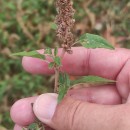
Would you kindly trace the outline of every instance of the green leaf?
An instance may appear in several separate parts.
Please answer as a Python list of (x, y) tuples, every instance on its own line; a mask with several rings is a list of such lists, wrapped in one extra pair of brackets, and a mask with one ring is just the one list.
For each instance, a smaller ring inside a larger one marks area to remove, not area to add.
[(59, 104), (64, 97), (67, 92), (67, 91), (70, 87), (70, 80), (68, 75), (64, 73), (60, 73), (59, 80), (59, 93), (58, 98), (58, 102)]
[(29, 125), (28, 128), (30, 130), (38, 130), (39, 127), (37, 123), (33, 123)]
[(27, 56), (37, 58), (43, 59), (44, 60), (45, 59), (45, 55), (41, 54), (36, 51), (32, 51), (28, 52), (26, 51), (21, 52), (12, 54), (12, 56)]
[(13, 10), (17, 9), (16, 8), (15, 4), (12, 2), (8, 2), (6, 6), (10, 9)]
[(79, 42), (86, 48), (103, 48), (110, 49), (114, 49), (114, 47), (110, 44), (109, 44), (107, 40), (106, 40), (102, 37), (101, 36), (87, 33), (83, 35), (79, 38), (78, 42)]
[(49, 68), (50, 69), (54, 68), (55, 64), (55, 62), (51, 62), (51, 64), (50, 62), (48, 66)]
[(57, 56), (58, 52), (58, 48), (56, 47), (54, 50), (54, 56)]
[(51, 23), (51, 29), (56, 30), (57, 29), (57, 25), (55, 23)]
[(86, 83), (90, 85), (102, 85), (111, 84), (115, 84), (116, 82), (116, 81), (104, 78), (96, 76), (84, 76), (76, 80), (72, 80), (71, 83), (72, 88), (74, 84), (75, 85), (78, 84), (82, 84)]
[(55, 58), (54, 56), (54, 61), (57, 66), (61, 66), (61, 58), (57, 56)]
[(44, 52), (44, 54), (48, 54), (51, 55), (52, 53), (52, 49), (50, 48), (46, 48)]
[(64, 84), (66, 86), (70, 86), (70, 82), (69, 75), (65, 73), (60, 73), (59, 78), (59, 84)]

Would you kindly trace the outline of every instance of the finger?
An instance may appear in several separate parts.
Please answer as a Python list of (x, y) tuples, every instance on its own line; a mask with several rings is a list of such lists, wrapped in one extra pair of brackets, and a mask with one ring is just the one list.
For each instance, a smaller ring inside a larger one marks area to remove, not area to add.
[(23, 130), (23, 127), (20, 126), (16, 124), (14, 127), (14, 130)]
[[(109, 86), (104, 87), (102, 86), (103, 87), (98, 87), (86, 88), (84, 91), (84, 89), (72, 90), (68, 93), (68, 96), (70, 96), (70, 95), (76, 99), (78, 99), (99, 104), (119, 104), (121, 101), (121, 99), (117, 92), (115, 87)], [(11, 117), (15, 123), (22, 126), (26, 126), (34, 122), (35, 118), (35, 117), (32, 110), (31, 104), (32, 102), (34, 103), (37, 97), (31, 97), (33, 98), (28, 98), (22, 99), (18, 101), (12, 106), (11, 111)], [(56, 94), (51, 94), (55, 97), (57, 97)], [(46, 100), (46, 102), (48, 101), (49, 103), (49, 98), (48, 100), (45, 96)]]
[(130, 125), (128, 120), (130, 120), (130, 115), (129, 117), (130, 110), (128, 105), (117, 105), (113, 106), (109, 105), (101, 105), (84, 102), (79, 101), (81, 100), (77, 100), (70, 98), (66, 97), (58, 106), (54, 104), (57, 104), (57, 98), (49, 95), (46, 95), (46, 99), (48, 96), (48, 102), (46, 102), (45, 97), (45, 95), (42, 95), (38, 97), (34, 104), (34, 111), (36, 115), (41, 121), (45, 123), (51, 127), (55, 128), (57, 130), (95, 130), (93, 129), (100, 130), (116, 130), (114, 129), (123, 130), (130, 129)]
[(35, 101), (37, 97), (32, 97), (30, 98), (25, 98), (20, 100), (15, 103), (14, 104), (11, 109), (10, 112), (12, 120), (17, 124), (21, 126), (27, 126), (35, 121), (35, 117), (33, 111), (32, 112), (32, 107), (31, 103), (35, 103), (33, 102)]
[[(29, 97), (31, 98), (26, 98), (19, 100), (16, 102), (14, 104), (11, 108), (10, 113), (12, 120), (16, 123), (14, 124), (18, 124), (14, 127), (18, 128), (17, 127), (19, 128), (21, 126), (25, 126), (25, 127), (29, 125), (34, 122), (35, 122), (36, 118), (36, 116), (34, 114), (33, 110), (32, 103), (34, 103), (37, 98), (38, 97)], [(49, 95), (54, 95), (58, 96), (55, 94), (50, 94), (49, 92)], [(51, 128), (48, 128), (46, 125), (46, 129), (49, 129)]]
[[(130, 51), (129, 51), (126, 49), (117, 49), (113, 50), (103, 49), (88, 49), (80, 47), (76, 48), (72, 48), (73, 52), (71, 55), (66, 53), (63, 59), (62, 64), (63, 62), (63, 68), (62, 66), (63, 71), (64, 71), (72, 75), (85, 75), (89, 74), (93, 75), (97, 75), (108, 78), (113, 79), (117, 76), (120, 71), (122, 67), (130, 56)], [(55, 71), (48, 69), (48, 64), (45, 62), (41, 60), (34, 58), (28, 57), (24, 57), (22, 61), (23, 66), (25, 70), (31, 73), (36, 74), (51, 74)], [(59, 56), (61, 53), (61, 49), (59, 49)], [(39, 52), (43, 52), (43, 50), (42, 50)]]
[(85, 86), (87, 85), (83, 85), (82, 88), (77, 89), (73, 89), (69, 91), (68, 90), (67, 96), (70, 96), (74, 98), (75, 99), (77, 99), (83, 101), (88, 101), (86, 102), (101, 104), (108, 105), (112, 104), (111, 105), (121, 104), (122, 102), (121, 96), (119, 94), (116, 87), (111, 85), (102, 86), (90, 87), (86, 88)]
[(128, 59), (126, 63), (124, 65), (122, 69), (117, 77), (117, 82), (118, 80), (117, 84), (117, 88), (120, 94), (123, 98), (123, 100), (128, 101), (126, 102), (130, 102), (130, 98), (127, 97), (130, 95), (130, 59)]

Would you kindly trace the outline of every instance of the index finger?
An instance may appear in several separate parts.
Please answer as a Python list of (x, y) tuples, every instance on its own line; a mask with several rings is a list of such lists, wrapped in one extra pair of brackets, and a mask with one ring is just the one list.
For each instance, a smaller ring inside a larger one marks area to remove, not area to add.
[[(115, 79), (118, 74), (126, 62), (130, 57), (130, 51), (126, 49), (119, 49), (119, 48), (114, 50), (102, 49), (88, 49), (81, 47), (74, 47), (73, 49), (72, 47), (73, 53), (74, 54), (68, 54), (66, 53), (62, 61), (63, 66), (62, 69), (65, 72), (70, 74), (71, 75), (79, 76), (88, 75), (96, 75), (101, 76), (106, 78)], [(34, 74), (44, 74), (46, 75), (55, 73), (53, 72), (55, 71), (48, 68), (48, 64), (44, 61), (39, 59), (28, 57), (23, 57), (22, 64), (24, 69), (28, 72)], [(59, 56), (61, 53), (62, 49), (59, 49)], [(41, 51), (43, 51), (42, 49)]]

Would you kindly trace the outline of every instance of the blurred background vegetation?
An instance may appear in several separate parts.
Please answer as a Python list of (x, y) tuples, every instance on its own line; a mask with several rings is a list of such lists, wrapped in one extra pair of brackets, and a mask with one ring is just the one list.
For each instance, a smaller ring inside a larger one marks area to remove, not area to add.
[[(55, 33), (53, 22), (55, 18), (56, 12), (55, 5), (54, 7), (55, 0), (0, 0), (0, 62), (0, 130), (13, 130), (13, 123), (10, 118), (9, 111), (12, 104), (18, 99), (26, 97), (40, 94), (46, 92), (53, 92), (53, 76), (47, 76), (35, 75), (31, 75), (24, 71), (21, 65), (21, 60), (17, 57), (13, 57), (9, 55), (12, 53), (17, 52), (25, 50), (27, 51), (32, 50), (39, 49), (47, 47), (51, 47), (58, 46), (57, 40)], [(75, 0), (74, 5), (76, 12), (75, 16), (76, 22), (74, 29), (75, 38), (83, 33), (88, 32), (98, 34), (103, 36), (115, 46), (118, 47), (123, 47), (130, 48), (130, 0), (97, 0), (99, 1), (91, 0)]]

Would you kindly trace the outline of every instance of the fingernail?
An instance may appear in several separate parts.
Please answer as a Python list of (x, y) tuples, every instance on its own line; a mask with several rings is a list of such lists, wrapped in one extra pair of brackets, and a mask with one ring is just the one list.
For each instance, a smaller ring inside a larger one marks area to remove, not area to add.
[(44, 123), (47, 124), (51, 123), (51, 120), (54, 114), (57, 104), (57, 94), (51, 93), (46, 93), (48, 94), (43, 94), (38, 97), (35, 102), (33, 108), (35, 114), (38, 119)]

